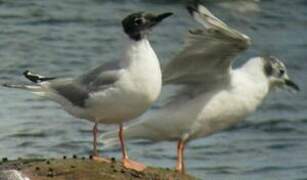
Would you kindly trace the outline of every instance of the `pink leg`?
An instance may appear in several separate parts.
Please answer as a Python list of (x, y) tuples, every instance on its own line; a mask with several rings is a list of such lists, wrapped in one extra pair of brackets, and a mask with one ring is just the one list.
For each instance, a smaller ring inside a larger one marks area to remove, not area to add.
[(98, 123), (95, 123), (92, 131), (93, 133), (93, 154), (91, 155), (98, 157), (99, 156), (97, 150), (97, 143), (98, 129)]
[(103, 158), (99, 157), (99, 154), (97, 150), (97, 137), (99, 132), (98, 129), (98, 123), (95, 123), (92, 131), (93, 133), (93, 150), (92, 157), (93, 155), (93, 160), (104, 162), (108, 162), (107, 163), (111, 162), (110, 160)]
[(128, 157), (127, 150), (126, 152), (124, 137), (123, 130), (123, 126), (124, 125), (120, 124), (119, 129), (119, 137), (121, 146), (122, 156), (122, 160), (123, 166), (129, 169), (133, 169), (137, 171), (142, 171), (146, 168), (145, 165), (142, 164), (135, 161), (129, 160)]
[(177, 155), (176, 170), (177, 171), (183, 174), (185, 173), (184, 157), (185, 142), (183, 140), (179, 140), (178, 142), (177, 149)]

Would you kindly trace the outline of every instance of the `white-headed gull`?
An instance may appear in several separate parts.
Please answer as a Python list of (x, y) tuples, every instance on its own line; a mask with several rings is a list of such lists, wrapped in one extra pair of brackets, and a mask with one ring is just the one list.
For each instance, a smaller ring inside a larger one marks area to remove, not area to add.
[[(208, 136), (223, 129), (227, 128), (237, 123), (256, 110), (271, 90), (277, 87), (283, 87), (288, 86), (293, 88), (299, 90), (298, 86), (293, 82), (288, 77), (285, 65), (278, 59), (272, 56), (251, 58), (239, 68), (233, 69), (232, 64), (236, 55), (247, 49), (250, 45), (250, 38), (247, 36), (231, 28), (215, 16), (206, 8), (194, 0), (186, 6), (188, 10), (195, 20), (202, 25), (202, 29), (191, 30), (188, 34), (185, 46), (181, 52), (164, 67), (163, 72), (163, 86), (171, 85), (181, 87), (176, 94), (169, 98), (165, 104), (158, 108), (149, 111), (139, 117), (137, 121), (125, 127), (125, 135), (127, 139), (148, 139), (154, 141), (178, 141), (176, 170), (184, 173), (184, 152), (185, 144), (193, 139), (204, 137)], [(110, 144), (114, 136), (114, 132), (110, 132), (103, 135)]]

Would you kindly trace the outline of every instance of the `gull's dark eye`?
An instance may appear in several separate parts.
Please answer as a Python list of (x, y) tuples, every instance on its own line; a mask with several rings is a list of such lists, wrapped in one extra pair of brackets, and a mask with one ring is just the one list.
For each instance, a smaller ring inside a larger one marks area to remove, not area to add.
[(141, 25), (143, 22), (143, 20), (139, 18), (137, 20), (136, 18), (134, 22), (135, 24), (136, 25)]
[(279, 73), (280, 71), (280, 76), (284, 75), (285, 71), (286, 70), (280, 69)]

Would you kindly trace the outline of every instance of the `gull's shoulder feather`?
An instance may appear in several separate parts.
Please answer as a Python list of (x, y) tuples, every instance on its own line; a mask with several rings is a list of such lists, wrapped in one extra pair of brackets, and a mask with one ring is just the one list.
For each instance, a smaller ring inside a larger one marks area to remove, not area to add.
[(99, 66), (85, 74), (79, 77), (78, 79), (81, 83), (91, 87), (93, 91), (94, 90), (97, 88), (103, 88), (101, 87), (107, 86), (114, 83), (115, 82), (119, 79), (119, 73), (121, 68), (118, 61), (112, 61), (112, 62), (108, 62)]

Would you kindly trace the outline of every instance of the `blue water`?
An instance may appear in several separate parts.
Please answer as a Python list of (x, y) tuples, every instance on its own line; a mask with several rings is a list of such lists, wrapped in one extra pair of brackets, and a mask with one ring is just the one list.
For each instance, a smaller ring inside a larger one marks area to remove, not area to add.
[[(250, 57), (268, 53), (280, 57), (286, 63), (290, 76), (301, 86), (301, 91), (295, 95), (285, 91), (278, 91), (271, 94), (257, 112), (235, 127), (189, 144), (186, 151), (186, 161), (189, 172), (202, 179), (227, 180), (296, 180), (307, 179), (307, 102), (306, 84), (307, 54), (307, 0), (284, 0), (238, 1), (207, 0), (206, 4), (215, 14), (227, 23), (253, 38), (253, 46), (238, 58), (237, 66)], [(150, 38), (153, 45), (163, 64), (176, 54), (182, 46), (184, 33), (193, 26), (197, 26), (188, 15), (182, 5), (182, 1), (116, 0), (49, 0), (0, 0), (0, 82), (24, 80), (20, 74), (27, 69), (47, 75), (66, 76), (75, 76), (94, 67), (98, 64), (117, 59), (122, 35), (120, 20), (129, 13), (142, 10), (158, 12), (173, 11), (175, 15), (156, 28)], [(87, 156), (91, 149), (91, 123), (81, 120), (77, 120), (64, 112), (57, 104), (37, 97), (27, 92), (12, 89), (0, 88), (0, 156), (6, 156), (12, 159), (19, 157), (58, 157), (75, 154)], [(174, 168), (176, 143), (163, 142), (158, 144), (128, 143), (130, 156), (149, 165)], [(118, 149), (105, 149), (101, 146), (101, 154), (119, 157)], [(101, 125), (100, 128), (103, 132), (107, 128)]]

